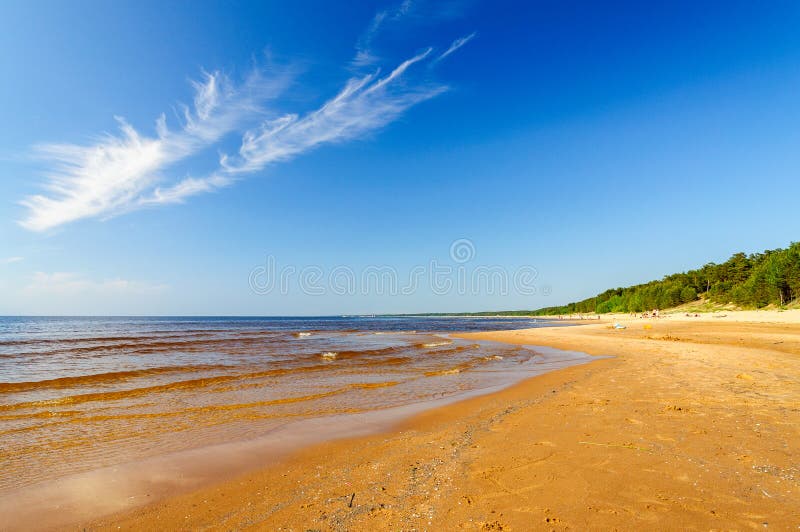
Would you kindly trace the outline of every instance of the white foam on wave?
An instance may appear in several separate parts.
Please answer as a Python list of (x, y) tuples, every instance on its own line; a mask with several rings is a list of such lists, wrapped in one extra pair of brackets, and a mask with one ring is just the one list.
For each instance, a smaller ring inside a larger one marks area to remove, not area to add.
[(335, 352), (326, 352), (321, 355), (322, 359), (329, 360), (335, 360), (339, 354)]
[(454, 342), (450, 341), (439, 341), (441, 342), (436, 342), (426, 343), (422, 344), (423, 347), (428, 348), (438, 347), (443, 346), (450, 345)]

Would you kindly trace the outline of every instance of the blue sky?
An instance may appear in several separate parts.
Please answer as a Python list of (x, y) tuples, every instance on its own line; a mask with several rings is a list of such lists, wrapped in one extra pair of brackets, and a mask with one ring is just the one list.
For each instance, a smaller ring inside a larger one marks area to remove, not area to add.
[[(731, 254), (785, 246), (800, 235), (796, 204), (800, 191), (800, 6), (795, 2), (672, 2), (661, 5), (637, 2), (503, 2), (410, 0), (398, 3), (270, 2), (2, 2), (0, 11), (0, 223), (0, 314), (197, 314), (300, 315), (535, 308), (586, 297), (611, 286), (629, 285), (726, 258)], [(368, 285), (366, 271), (391, 272), (404, 286), (417, 266), (430, 273), (433, 264), (449, 269), (456, 287), (459, 273), (490, 267), (511, 279), (517, 272), (537, 271), (524, 290), (485, 285), (441, 291), (424, 280), (404, 293)], [(269, 260), (290, 277), (286, 289), (258, 290)], [(345, 271), (357, 286), (342, 293), (332, 286), (332, 273)], [(467, 239), (468, 260), (459, 263), (450, 246)], [(299, 275), (322, 273), (312, 292)]]

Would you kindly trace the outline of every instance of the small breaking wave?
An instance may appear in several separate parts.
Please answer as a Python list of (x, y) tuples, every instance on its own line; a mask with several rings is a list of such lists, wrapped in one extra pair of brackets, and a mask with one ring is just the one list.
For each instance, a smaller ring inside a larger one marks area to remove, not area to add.
[(453, 341), (448, 340), (446, 341), (440, 341), (436, 342), (424, 343), (423, 342), (422, 347), (427, 348), (432, 348), (444, 346), (453, 344)]

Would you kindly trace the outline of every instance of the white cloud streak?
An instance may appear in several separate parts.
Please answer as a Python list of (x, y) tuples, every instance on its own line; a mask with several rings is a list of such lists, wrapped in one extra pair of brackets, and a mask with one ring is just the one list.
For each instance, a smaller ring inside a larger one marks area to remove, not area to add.
[(154, 190), (152, 194), (139, 200), (138, 204), (142, 206), (155, 205), (161, 205), (179, 203), (183, 203), (187, 197), (202, 193), (209, 192), (228, 186), (234, 182), (232, 178), (218, 174), (214, 174), (204, 178), (187, 178), (170, 187), (164, 188), (159, 187)]
[(412, 9), (413, 5), (412, 0), (405, 0), (396, 7), (388, 10), (383, 10), (376, 13), (367, 29), (360, 37), (356, 45), (356, 54), (351, 62), (351, 66), (358, 68), (374, 65), (380, 60), (379, 56), (373, 51), (373, 42), (387, 22), (393, 22), (398, 21), (407, 16)]
[(142, 135), (123, 119), (119, 117), (120, 135), (106, 135), (93, 145), (46, 144), (35, 147), (36, 155), (54, 165), (46, 176), (45, 193), (29, 196), (20, 203), (28, 209), (28, 216), (19, 223), (28, 230), (41, 231), (83, 218), (94, 217), (107, 217), (147, 205), (176, 202), (176, 197), (209, 190), (228, 183), (218, 178), (197, 179), (189, 178), (163, 190), (155, 186), (162, 181), (161, 170), (214, 144), (227, 134), (239, 128), (245, 120), (264, 111), (258, 103), (276, 96), (287, 86), (289, 80), (282, 76), (268, 82), (255, 73), (237, 90), (223, 74), (205, 73), (202, 81), (192, 82), (195, 92), (193, 109), (181, 104), (182, 124), (178, 131), (169, 130), (163, 113), (156, 121), (156, 138)]
[(435, 59), (434, 63), (437, 63), (442, 60), (446, 58), (453, 53), (462, 47), (470, 41), (476, 36), (476, 32), (474, 32), (469, 35), (456, 39), (450, 46), (447, 50)]
[[(46, 176), (45, 193), (27, 197), (20, 203), (28, 209), (27, 217), (18, 223), (31, 231), (45, 231), (83, 218), (107, 218), (136, 209), (183, 202), (188, 197), (229, 186), (243, 175), (257, 171), (273, 163), (289, 160), (320, 145), (348, 141), (368, 135), (396, 120), (411, 107), (447, 91), (445, 85), (410, 76), (409, 71), (416, 63), (427, 61), (432, 65), (456, 51), (474, 37), (474, 33), (453, 42), (448, 50), (431, 62), (431, 47), (405, 61), (382, 78), (377, 72), (350, 78), (338, 94), (316, 109), (303, 114), (289, 113), (264, 121), (256, 128), (251, 123), (270, 115), (264, 105), (285, 90), (292, 80), (290, 72), (279, 73), (274, 79), (266, 80), (255, 73), (238, 89), (219, 72), (205, 73), (202, 81), (192, 82), (195, 93), (192, 107), (179, 106), (182, 117), (180, 129), (170, 130), (163, 114), (156, 120), (154, 138), (143, 135), (119, 117), (120, 133), (103, 137), (92, 145), (46, 144), (36, 148), (39, 156), (53, 163)], [(237, 131), (243, 134), (238, 154), (221, 156), (218, 168), (204, 177), (186, 177), (181, 180), (166, 179), (163, 170), (218, 143), (225, 135)], [(370, 31), (377, 32), (384, 18), (405, 16), (412, 5), (409, 0), (391, 13), (377, 16)]]
[(1, 258), (0, 259), (0, 264), (5, 265), (15, 263), (24, 260), (24, 258), (19, 256), (11, 256), (13, 257)]
[(287, 114), (279, 118), (265, 122), (258, 128), (245, 133), (238, 155), (233, 157), (223, 156), (221, 163), (225, 171), (232, 175), (259, 170), (271, 163), (285, 161), (322, 144), (340, 142), (357, 138), (379, 129), (398, 118), (401, 114), (414, 105), (431, 98), (445, 91), (447, 87), (437, 84), (413, 84), (401, 83), (402, 76), (412, 65), (425, 59), (431, 54), (431, 48), (403, 62), (388, 75), (380, 79), (374, 74), (351, 78), (340, 92), (318, 109), (301, 117), (296, 114)]

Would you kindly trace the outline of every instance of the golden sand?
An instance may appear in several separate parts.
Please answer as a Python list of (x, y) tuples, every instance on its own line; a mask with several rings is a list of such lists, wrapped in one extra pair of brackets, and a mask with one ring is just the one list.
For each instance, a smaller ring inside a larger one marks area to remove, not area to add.
[(316, 445), (250, 474), (80, 525), (88, 530), (253, 529), (329, 530), (406, 529), (432, 530), (629, 529), (705, 529), (798, 528), (800, 517), (800, 320), (762, 315), (759, 324), (730, 314), (724, 318), (669, 318), (651, 321), (616, 317), (627, 329), (613, 329), (609, 320), (573, 327), (468, 334), (463, 337), (548, 346), (615, 357), (538, 376), (501, 392), (464, 401), (418, 415), (388, 433)]

